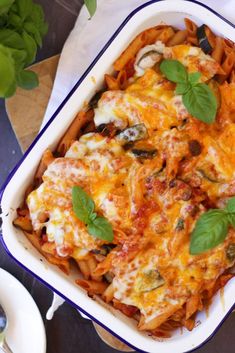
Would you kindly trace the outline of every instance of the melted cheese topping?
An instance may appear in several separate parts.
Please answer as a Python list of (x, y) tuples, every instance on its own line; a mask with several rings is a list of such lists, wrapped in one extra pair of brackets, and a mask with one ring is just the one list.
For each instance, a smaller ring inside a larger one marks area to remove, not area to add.
[[(142, 77), (136, 77), (125, 91), (106, 91), (99, 101), (94, 120), (96, 125), (111, 123), (120, 130), (141, 123), (145, 125), (148, 131), (148, 138), (135, 143), (134, 147), (143, 151), (152, 149), (156, 152), (149, 158), (137, 158), (131, 149), (124, 148), (117, 137), (105, 137), (98, 133), (91, 133), (84, 135), (70, 147), (64, 158), (58, 158), (50, 164), (43, 176), (43, 183), (29, 195), (27, 201), (34, 230), (46, 229), (48, 242), (55, 243), (58, 256), (63, 256), (62, 246), (70, 247), (73, 251), (71, 256), (77, 259), (86, 257), (89, 252), (102, 246), (105, 242), (91, 236), (84, 225), (75, 215), (72, 208), (71, 190), (74, 185), (80, 185), (93, 199), (98, 213), (105, 216), (112, 224), (115, 236), (114, 243), (119, 246), (113, 252), (110, 270), (113, 274), (114, 297), (122, 303), (136, 306), (148, 322), (158, 316), (171, 311), (172, 307), (181, 306), (193, 295), (198, 295), (211, 284), (228, 268), (234, 264), (225, 257), (228, 244), (235, 242), (235, 232), (231, 229), (224, 243), (209, 251), (198, 256), (190, 256), (189, 251), (189, 239), (197, 218), (203, 213), (208, 202), (217, 205), (235, 194), (235, 140), (234, 101), (229, 97), (235, 95), (235, 84), (225, 84), (220, 87), (222, 100), (221, 107), (215, 123), (209, 126), (191, 117), (183, 106), (181, 97), (174, 94), (175, 84), (168, 81), (159, 73), (150, 68), (144, 69)], [(206, 80), (214, 75), (217, 69), (217, 63), (198, 48), (182, 45), (170, 48), (164, 48), (164, 56), (180, 60), (191, 72), (198, 71), (202, 73), (202, 80)], [(195, 152), (195, 140), (201, 149)]]
[(206, 81), (212, 77), (216, 74), (219, 68), (219, 64), (210, 56), (205, 54), (200, 48), (196, 47), (192, 47), (188, 45), (183, 44), (171, 47), (166, 47), (163, 54), (165, 58), (170, 59), (175, 59), (181, 62), (187, 68), (188, 72), (201, 72), (202, 76), (201, 77), (201, 81)]

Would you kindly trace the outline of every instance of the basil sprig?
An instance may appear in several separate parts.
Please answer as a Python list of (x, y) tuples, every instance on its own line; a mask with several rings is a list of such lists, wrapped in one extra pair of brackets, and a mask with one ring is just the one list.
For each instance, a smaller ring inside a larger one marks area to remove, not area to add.
[(72, 189), (72, 198), (73, 210), (78, 219), (85, 223), (87, 227), (88, 232), (93, 236), (106, 241), (111, 242), (113, 241), (113, 230), (111, 225), (105, 217), (99, 216), (94, 212), (95, 208), (94, 202), (91, 198), (82, 188), (78, 186), (74, 186)]
[(227, 235), (229, 226), (235, 227), (235, 196), (228, 201), (225, 209), (211, 209), (202, 215), (197, 221), (194, 229), (191, 235), (190, 244), (190, 254), (195, 255), (202, 253), (215, 247), (224, 241)]
[(97, 0), (84, 0), (84, 2), (88, 10), (91, 17), (93, 16), (96, 11), (97, 5)]
[(200, 72), (188, 73), (185, 67), (179, 61), (175, 60), (163, 60), (160, 66), (160, 70), (167, 78), (169, 80), (177, 84), (175, 92), (177, 94), (182, 95), (182, 100), (184, 105), (189, 113), (196, 118), (206, 123), (210, 124), (214, 122), (215, 120), (217, 109), (217, 101), (215, 96), (213, 92), (209, 86), (204, 83), (197, 82), (200, 78), (201, 74)]
[(47, 32), (48, 26), (45, 21), (44, 14), (42, 7), (31, 0), (0, 0), (0, 98), (7, 98), (13, 95), (17, 87), (18, 86), (24, 89), (32, 89), (38, 86), (39, 82), (37, 74), (35, 72), (28, 70), (24, 69), (35, 60), (38, 46), (41, 47), (42, 43), (42, 39)]

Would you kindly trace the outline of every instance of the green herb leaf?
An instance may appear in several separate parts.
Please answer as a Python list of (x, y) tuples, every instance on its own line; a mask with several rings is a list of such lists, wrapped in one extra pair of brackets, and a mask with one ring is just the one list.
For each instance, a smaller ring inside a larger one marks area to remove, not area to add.
[(19, 31), (21, 31), (22, 24), (23, 20), (16, 14), (12, 11), (9, 12), (8, 22), (8, 26), (16, 28)]
[(6, 94), (7, 98), (12, 92), (12, 88), (14, 84), (15, 80), (15, 70), (14, 61), (12, 57), (11, 52), (8, 48), (5, 47), (0, 44), (0, 93), (0, 97), (5, 97)]
[(200, 79), (201, 75), (201, 73), (199, 72), (192, 72), (194, 73), (189, 73), (188, 76), (188, 81), (192, 84), (190, 85), (194, 85), (197, 84), (199, 79)]
[(18, 8), (19, 16), (24, 20), (30, 15), (32, 8), (32, 0), (16, 0), (16, 3)]
[(35, 24), (41, 35), (42, 36), (43, 36), (47, 33), (48, 29), (48, 26), (44, 19), (44, 13), (41, 5), (37, 4), (33, 4), (32, 11), (31, 9), (30, 17), (33, 23)]
[(8, 12), (11, 6), (14, 2), (16, 0), (1, 0), (0, 3), (0, 15), (4, 14)]
[(187, 91), (191, 89), (191, 87), (190, 83), (186, 82), (184, 83), (177, 83), (176, 89), (175, 92), (177, 95), (182, 95), (186, 93), (187, 93)]
[(183, 98), (183, 103), (190, 114), (200, 120), (206, 123), (210, 124), (214, 122), (216, 114), (217, 108), (217, 103), (216, 98), (211, 90), (205, 83), (200, 83), (191, 88), (187, 93), (183, 95), (182, 100)]
[(0, 28), (3, 28), (7, 26), (8, 20), (8, 16), (9, 18), (8, 14), (2, 14), (4, 15), (0, 15)]
[(84, 2), (88, 10), (91, 17), (93, 16), (96, 11), (97, 5), (97, 1), (95, 0), (84, 0)]
[(215, 247), (224, 241), (227, 235), (229, 222), (228, 221), (227, 213), (225, 210), (217, 209), (211, 209), (200, 217), (196, 223), (196, 225), (191, 235), (190, 246), (190, 254), (196, 255), (204, 252)]
[(35, 59), (37, 50), (37, 46), (35, 40), (25, 31), (23, 31), (22, 37), (24, 41), (25, 45), (26, 53), (27, 51), (27, 56), (26, 65), (29, 64), (31, 64)]
[(12, 48), (10, 49), (12, 57), (13, 58), (15, 62), (15, 66), (19, 68), (23, 68), (24, 66), (25, 60), (27, 56), (27, 54), (25, 50), (12, 49)]
[(233, 198), (230, 198), (227, 204), (226, 209), (227, 211), (231, 213), (235, 213), (235, 197), (231, 197)]
[(111, 242), (113, 241), (113, 231), (112, 226), (108, 221), (108, 220), (103, 217), (98, 216), (98, 217), (94, 219), (91, 223), (88, 224), (88, 233), (100, 239), (105, 240)]
[(76, 215), (80, 220), (86, 224), (90, 223), (90, 216), (93, 212), (95, 208), (95, 205), (93, 201), (90, 197), (82, 188), (78, 186), (74, 186), (72, 189), (72, 197), (73, 209)]
[(227, 215), (228, 219), (230, 225), (235, 228), (235, 213), (230, 213)]
[(8, 47), (16, 49), (23, 49), (25, 48), (24, 41), (22, 38), (18, 33), (13, 30), (7, 29), (0, 29), (0, 43), (5, 46)]
[(185, 67), (177, 60), (163, 60), (160, 65), (160, 69), (161, 71), (166, 77), (169, 80), (176, 83), (183, 83), (187, 82), (188, 78), (188, 75)]
[(78, 186), (74, 186), (72, 189), (72, 200), (73, 208), (74, 212), (79, 219), (87, 225), (87, 229), (90, 234), (98, 238), (111, 242), (113, 239), (113, 233), (112, 226), (106, 218), (99, 216), (94, 212), (95, 206), (94, 202), (86, 192), (82, 188)]
[(41, 47), (42, 45), (42, 40), (41, 35), (38, 29), (34, 23), (30, 21), (26, 21), (24, 24), (24, 30), (29, 33), (28, 34), (32, 35), (32, 36), (37, 44), (37, 45)]
[(17, 76), (17, 83), (19, 86), (20, 87), (27, 90), (30, 90), (37, 87), (39, 84), (39, 82), (38, 77), (35, 72), (28, 70), (23, 70), (19, 72)]

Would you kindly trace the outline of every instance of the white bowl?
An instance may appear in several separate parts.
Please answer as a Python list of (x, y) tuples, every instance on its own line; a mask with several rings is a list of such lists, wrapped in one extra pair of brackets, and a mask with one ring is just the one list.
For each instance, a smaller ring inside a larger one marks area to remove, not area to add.
[(16, 210), (22, 201), (25, 189), (30, 182), (44, 150), (49, 147), (53, 149), (85, 101), (89, 100), (102, 83), (104, 73), (111, 72), (111, 65), (127, 45), (138, 33), (146, 28), (157, 24), (163, 21), (174, 26), (183, 27), (183, 18), (187, 17), (199, 24), (206, 23), (215, 32), (235, 41), (235, 30), (234, 26), (218, 14), (206, 6), (195, 1), (159, 1), (155, 0), (144, 4), (131, 13), (121, 25), (105, 46), (43, 129), (8, 178), (2, 193), (2, 239), (7, 252), (22, 266), (65, 299), (120, 339), (134, 348), (146, 352), (157, 353), (177, 353), (188, 352), (204, 344), (216, 331), (235, 306), (235, 279), (231, 280), (225, 287), (222, 299), (219, 293), (215, 296), (207, 316), (205, 312), (198, 314), (198, 324), (191, 333), (186, 330), (178, 331), (169, 339), (159, 341), (137, 330), (135, 321), (126, 317), (119, 312), (113, 310), (107, 305), (90, 299), (84, 291), (74, 283), (74, 275), (67, 276), (54, 266), (46, 262), (27, 240), (21, 232), (13, 227), (12, 222), (16, 215)]

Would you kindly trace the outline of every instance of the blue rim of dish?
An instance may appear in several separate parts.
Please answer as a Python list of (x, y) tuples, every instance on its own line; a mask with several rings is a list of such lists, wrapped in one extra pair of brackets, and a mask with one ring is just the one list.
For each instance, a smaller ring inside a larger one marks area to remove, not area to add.
[[(102, 56), (117, 36), (134, 15), (144, 8), (154, 3), (161, 2), (165, 0), (151, 0), (141, 5), (131, 12), (122, 23), (114, 33), (93, 61), (89, 66), (63, 101), (49, 120), (42, 129), (19, 161), (14, 168), (10, 173), (7, 178), (0, 190), (0, 203), (1, 203), (4, 192), (7, 186), (14, 175), (20, 166), (31, 151), (37, 142), (41, 137), (61, 110), (84, 80), (91, 70)], [(77, 309), (89, 317), (89, 318), (97, 323), (117, 338), (132, 348), (140, 352), (147, 353), (147, 351), (141, 350), (125, 340), (116, 333), (106, 326), (101, 322), (76, 304), (51, 285), (36, 274), (28, 268), (13, 256), (9, 250), (5, 242), (2, 233), (1, 242), (6, 251), (9, 255), (12, 258), (25, 270), (27, 271), (35, 277), (41, 282), (68, 302)], [(226, 314), (214, 330), (209, 337), (208, 337), (202, 342), (197, 346), (192, 349), (186, 351), (181, 353), (188, 353), (192, 352), (206, 344), (216, 333), (220, 328), (230, 314), (235, 308), (235, 303)], [(232, 27), (235, 28), (235, 25), (214, 10), (208, 6), (196, 0), (185, 0), (188, 2), (194, 3), (205, 8), (212, 13), (227, 23)]]

